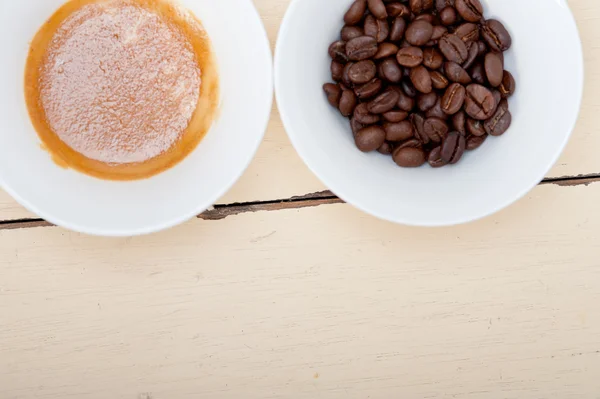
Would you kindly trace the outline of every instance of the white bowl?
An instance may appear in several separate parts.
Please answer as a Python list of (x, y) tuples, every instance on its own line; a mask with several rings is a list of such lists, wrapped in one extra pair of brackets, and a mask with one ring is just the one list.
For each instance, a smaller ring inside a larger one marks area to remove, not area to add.
[(0, 1), (0, 36), (6, 39), (0, 47), (0, 163), (0, 185), (24, 206), (52, 223), (74, 230), (96, 235), (125, 236), (149, 233), (173, 226), (193, 217), (208, 208), (230, 188), (247, 167), (263, 138), (272, 105), (272, 59), (269, 42), (259, 16), (250, 0), (179, 0), (180, 4), (192, 11), (202, 22), (210, 37), (217, 59), (221, 89), (221, 106), (212, 128), (193, 153), (175, 167), (150, 179), (131, 182), (115, 182), (99, 180), (72, 170), (63, 169), (53, 163), (48, 153), (40, 148), (40, 141), (30, 122), (24, 99), (24, 69), (30, 41), (43, 23), (66, 1), (62, 0), (28, 0), (24, 1)]
[(483, 0), (487, 17), (502, 20), (514, 39), (512, 47), (506, 54), (506, 69), (513, 73), (517, 82), (517, 92), (509, 101), (513, 119), (511, 129), (502, 137), (489, 139), (479, 150), (468, 153), (458, 165), (435, 170), (427, 166), (414, 170), (400, 169), (387, 157), (377, 153), (363, 154), (356, 149), (347, 120), (328, 104), (321, 85), (330, 81), (328, 45), (339, 37), (343, 15), (353, 0), (294, 0), (287, 11), (280, 32), (275, 54), (275, 87), (278, 104), (286, 130), (293, 144), (310, 169), (334, 192), (347, 202), (374, 216), (402, 224), (426, 226), (452, 225), (471, 221), (491, 214), (507, 206), (523, 196), (541, 180), (557, 160), (568, 140), (576, 121), (582, 96), (583, 74), (582, 50), (576, 24), (565, 0)]

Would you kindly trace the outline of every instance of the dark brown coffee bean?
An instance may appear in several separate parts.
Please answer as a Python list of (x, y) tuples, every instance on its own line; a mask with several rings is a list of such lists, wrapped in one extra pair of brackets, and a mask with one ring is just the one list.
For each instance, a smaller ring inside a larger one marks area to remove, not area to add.
[(346, 54), (349, 60), (358, 61), (365, 60), (371, 58), (376, 54), (378, 50), (378, 46), (377, 42), (373, 37), (367, 36), (362, 36), (353, 39), (346, 43)]
[(355, 107), (353, 114), (353, 118), (360, 123), (364, 125), (371, 125), (376, 123), (380, 121), (379, 115), (376, 115), (369, 112), (368, 108), (366, 103), (362, 103)]
[(335, 81), (339, 81), (341, 80), (343, 75), (344, 65), (338, 62), (334, 61), (332, 61), (330, 70), (331, 70), (332, 79)]
[(494, 99), (494, 101), (496, 105), (496, 107), (499, 105), (502, 99), (502, 96), (499, 90), (495, 89), (493, 89), (492, 91), (491, 89)]
[(435, 117), (431, 117), (426, 119), (424, 123), (424, 130), (425, 134), (429, 137), (430, 141), (436, 143), (440, 143), (446, 136), (449, 130), (448, 126), (444, 120)]
[(478, 56), (482, 56), (488, 52), (487, 46), (485, 42), (483, 41), (479, 41), (477, 42), (478, 48)]
[(386, 5), (386, 9), (389, 17), (394, 18), (398, 17), (405, 18), (409, 18), (411, 13), (410, 9), (404, 4), (397, 2), (393, 2), (395, 3), (390, 3)]
[(353, 135), (353, 137), (357, 137), (356, 136), (360, 130), (364, 128), (364, 125), (361, 124), (353, 118), (350, 119), (350, 124)]
[(421, 65), (411, 69), (410, 77), (411, 81), (416, 89), (420, 92), (426, 94), (431, 92), (433, 88), (432, 87), (432, 83), (430, 75), (428, 70), (423, 66)]
[(484, 126), (487, 133), (493, 136), (499, 136), (503, 134), (507, 131), (511, 124), (512, 120), (512, 116), (509, 110), (507, 99), (503, 99), (500, 103), (494, 115), (489, 119), (485, 121)]
[(429, 153), (428, 160), (429, 165), (434, 168), (439, 168), (447, 165), (448, 163), (443, 160), (441, 155), (442, 149), (441, 145), (435, 148)]
[(467, 138), (466, 145), (466, 150), (471, 151), (478, 149), (485, 141), (489, 135), (485, 134), (487, 135), (479, 136), (470, 136)]
[(340, 87), (336, 84), (328, 83), (323, 86), (323, 89), (327, 96), (329, 103), (336, 108), (338, 108), (339, 102), (341, 97), (342, 91)]
[(401, 143), (396, 146), (396, 149), (403, 148), (422, 148), (422, 142), (418, 139), (413, 137)]
[(480, 62), (476, 62), (472, 67), (470, 71), (470, 75), (473, 81), (483, 86), (486, 82), (485, 70), (483, 64)]
[(502, 23), (494, 19), (490, 19), (485, 22), (482, 27), (482, 33), (483, 37), (491, 50), (498, 52), (506, 51), (510, 48), (512, 44), (512, 40), (510, 35)]
[(412, 123), (405, 120), (400, 122), (394, 123), (384, 123), (384, 129), (386, 132), (386, 140), (393, 142), (398, 142), (406, 140), (412, 137), (414, 132)]
[(467, 132), (466, 131), (466, 115), (464, 111), (460, 111), (452, 116), (452, 125), (454, 129), (464, 136)]
[(441, 104), (442, 98), (440, 97), (439, 96), (436, 102), (433, 107), (428, 110), (425, 115), (428, 118), (433, 118), (431, 117), (438, 118), (444, 120), (448, 120), (448, 116), (442, 109)]
[(444, 112), (449, 115), (453, 115), (459, 111), (463, 105), (465, 100), (465, 94), (466, 92), (464, 86), (457, 83), (453, 83), (446, 90), (441, 102), (441, 107)]
[(453, 0), (435, 0), (435, 7), (438, 12), (441, 12), (444, 8), (449, 7), (454, 7), (455, 3), (455, 1)]
[(447, 26), (455, 24), (457, 20), (457, 14), (455, 8), (448, 6), (441, 10), (439, 14), (440, 20), (442, 24)]
[(466, 113), (471, 117), (478, 120), (486, 120), (492, 116), (496, 108), (496, 104), (493, 95), (490, 90), (483, 86), (478, 84), (471, 84), (466, 88), (465, 109)]
[(365, 20), (364, 29), (365, 35), (370, 36), (376, 39), (378, 43), (380, 43), (386, 40), (389, 34), (389, 26), (386, 20), (380, 20), (375, 18), (371, 15), (368, 15)]
[(374, 79), (376, 74), (377, 70), (376, 66), (374, 62), (370, 60), (364, 60), (356, 63), (351, 66), (348, 72), (349, 79), (353, 84), (358, 85), (366, 83)]
[(388, 16), (386, 8), (384, 3), (383, 0), (367, 0), (369, 11), (378, 19), (384, 19)]
[(390, 143), (384, 142), (381, 147), (377, 150), (378, 152), (384, 155), (391, 155), (393, 151), (393, 147)]
[(350, 81), (349, 71), (350, 69), (354, 64), (350, 62), (345, 65), (343, 70), (342, 73), (342, 82), (345, 86), (349, 88), (353, 86), (351, 79)]
[(330, 56), (333, 60), (344, 64), (344, 63), (348, 62), (348, 58), (346, 52), (346, 43), (342, 41), (336, 41), (331, 44), (328, 51)]
[(369, 82), (354, 88), (355, 93), (360, 100), (365, 100), (373, 97), (381, 91), (383, 84), (381, 80), (376, 78)]
[(380, 44), (377, 52), (374, 57), (374, 59), (381, 59), (396, 55), (397, 54), (399, 49), (396, 45), (392, 43), (386, 42), (387, 43), (382, 43)]
[(397, 42), (403, 39), (406, 30), (407, 24), (405, 19), (401, 17), (397, 17), (392, 23), (392, 25), (390, 31), (390, 40), (396, 42)]
[(444, 65), (444, 69), (446, 76), (450, 81), (460, 83), (464, 85), (471, 83), (471, 78), (467, 72), (459, 65), (453, 62), (446, 62)]
[(357, 104), (357, 100), (356, 96), (353, 91), (349, 90), (343, 90), (341, 96), (339, 103), (339, 109), (342, 115), (347, 117), (352, 114)]
[(467, 46), (468, 48), (468, 54), (467, 58), (463, 64), (462, 65), (463, 69), (467, 70), (468, 69), (473, 65), (479, 55), (478, 46), (475, 42), (469, 42)]
[(484, 64), (487, 79), (489, 83), (492, 87), (498, 87), (502, 83), (503, 75), (503, 66), (502, 62), (500, 58), (496, 53), (491, 52), (486, 54)]
[(418, 92), (411, 81), (405, 79), (401, 81), (401, 87), (405, 94), (410, 97), (413, 98), (417, 97)]
[(416, 168), (422, 166), (426, 161), (426, 155), (424, 151), (419, 148), (414, 148), (408, 147), (406, 148), (399, 148), (394, 151), (393, 155), (393, 159), (396, 164), (401, 167), (406, 168)]
[(485, 129), (483, 123), (483, 121), (477, 120), (471, 118), (467, 118), (466, 125), (468, 133), (469, 133), (474, 136), (482, 136), (486, 134)]
[(444, 59), (441, 53), (437, 49), (432, 47), (429, 47), (423, 50), (423, 65), (432, 70), (439, 69), (442, 65)]
[(422, 46), (426, 44), (431, 39), (433, 32), (433, 28), (432, 24), (426, 21), (422, 20), (418, 20), (411, 23), (408, 27), (406, 31), (405, 36), (406, 40), (411, 44), (415, 46)]
[(433, 15), (429, 13), (424, 13), (415, 17), (413, 21), (426, 21), (433, 25), (435, 19)]
[(383, 128), (379, 126), (374, 125), (361, 129), (355, 136), (355, 141), (356, 145), (360, 151), (365, 152), (369, 152), (374, 151), (378, 149), (382, 146), (385, 141), (385, 132)]
[(396, 57), (399, 64), (406, 67), (411, 68), (415, 67), (421, 64), (424, 58), (424, 54), (421, 48), (410, 46), (412, 47), (401, 48), (398, 52)]
[(364, 36), (365, 34), (363, 29), (359, 27), (355, 26), (351, 26), (345, 25), (347, 26), (344, 26), (341, 32), (341, 39), (346, 42), (351, 40), (357, 37)]
[(452, 164), (456, 164), (462, 157), (466, 148), (466, 141), (464, 136), (459, 133), (454, 131), (449, 133), (443, 142), (441, 152), (441, 157), (443, 161)]
[[(447, 34), (448, 30), (446, 27), (439, 25), (435, 25), (433, 29), (432, 37), (430, 41), (427, 44), (432, 46), (437, 44), (437, 41), (445, 34)], [(431, 42), (433, 41), (434, 43)]]
[(423, 144), (429, 144), (429, 137), (425, 134), (424, 129), (424, 125), (425, 119), (422, 115), (414, 112), (411, 116), (410, 122), (412, 123), (414, 130), (414, 134), (415, 138), (419, 139)]
[(349, 9), (346, 13), (344, 17), (344, 22), (348, 25), (355, 25), (359, 23), (362, 19), (366, 11), (367, 5), (366, 0), (356, 0)]
[(395, 58), (388, 58), (381, 63), (382, 72), (384, 77), (387, 81), (393, 83), (397, 83), (401, 81), (402, 75), (402, 69), (398, 64)]
[(483, 14), (483, 7), (479, 0), (456, 0), (455, 3), (456, 8), (461, 17), (467, 21), (472, 22), (478, 22), (482, 18)]
[(375, 99), (368, 103), (368, 110), (372, 113), (377, 114), (381, 114), (389, 111), (393, 109), (397, 104), (400, 97), (400, 94), (396, 91), (388, 88), (382, 93), (375, 98)]
[(510, 72), (504, 70), (503, 74), (503, 78), (500, 87), (499, 85), (499, 90), (503, 98), (507, 98), (513, 95), (516, 89), (516, 85), (515, 80), (513, 76)]
[(397, 110), (392, 110), (382, 114), (383, 119), (389, 122), (393, 123), (397, 123), (406, 120), (408, 116), (408, 112)]
[(426, 94), (422, 94), (418, 96), (417, 103), (418, 108), (422, 111), (425, 112), (432, 108), (438, 100), (438, 95), (434, 92), (433, 92)]
[(399, 98), (398, 102), (397, 103), (398, 107), (401, 110), (408, 112), (412, 111), (415, 105), (415, 100), (404, 92), (404, 90), (398, 90)]
[(464, 42), (457, 36), (453, 34), (446, 34), (441, 38), (439, 42), (439, 46), (440, 50), (447, 60), (455, 62), (458, 64), (462, 64), (467, 59), (468, 55), (468, 51), (466, 46)]
[(462, 24), (455, 29), (454, 34), (460, 38), (463, 42), (467, 43), (479, 40), (480, 35), (479, 28), (476, 24), (467, 22)]
[(414, 14), (420, 14), (424, 11), (431, 9), (433, 6), (433, 0), (410, 0), (409, 3), (410, 8)]
[(443, 74), (438, 71), (432, 71), (430, 74), (432, 82), (432, 86), (436, 89), (440, 90), (445, 89), (449, 85), (449, 81), (448, 80)]

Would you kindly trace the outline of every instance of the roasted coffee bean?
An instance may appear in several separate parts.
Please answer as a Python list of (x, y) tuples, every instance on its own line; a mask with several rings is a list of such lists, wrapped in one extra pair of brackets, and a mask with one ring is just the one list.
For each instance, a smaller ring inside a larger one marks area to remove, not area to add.
[(383, 75), (385, 79), (389, 82), (393, 83), (397, 83), (401, 80), (403, 72), (401, 68), (398, 64), (395, 58), (390, 57), (384, 60), (381, 65)]
[(399, 49), (396, 45), (392, 43), (387, 42), (385, 43), (380, 44), (377, 52), (374, 57), (374, 59), (381, 59), (396, 55), (397, 54)]
[(410, 8), (414, 14), (420, 14), (424, 11), (431, 9), (433, 6), (433, 0), (410, 0), (409, 3)]
[(432, 71), (430, 74), (432, 82), (432, 85), (435, 89), (440, 90), (446, 89), (449, 84), (448, 80), (443, 74), (438, 71)]
[(342, 73), (342, 82), (345, 86), (349, 88), (353, 86), (351, 79), (350, 81), (349, 71), (350, 69), (354, 64), (350, 62), (345, 65), (343, 70)]
[(483, 37), (491, 50), (498, 52), (505, 51), (511, 47), (512, 43), (512, 39), (510, 35), (502, 23), (494, 19), (490, 19), (485, 22), (482, 27), (482, 33)]
[(471, 135), (476, 136), (482, 136), (486, 134), (485, 129), (483, 123), (483, 121), (477, 120), (471, 118), (467, 118), (466, 123), (467, 130)]
[(357, 104), (357, 100), (356, 96), (353, 91), (349, 90), (343, 90), (341, 96), (339, 103), (339, 109), (342, 115), (347, 117), (352, 114)]
[(486, 83), (486, 79), (484, 66), (481, 62), (477, 62), (471, 67), (470, 74), (470, 75), (473, 81), (479, 84), (483, 85)]
[(502, 99), (502, 96), (499, 90), (495, 89), (492, 89), (494, 90), (491, 90), (493, 95), (494, 101), (496, 105), (496, 107), (499, 105)]
[(399, 64), (406, 67), (411, 68), (415, 67), (419, 65), (423, 62), (424, 58), (424, 54), (422, 49), (417, 47), (413, 47), (409, 47), (401, 48), (398, 52), (396, 57)]
[(418, 94), (417, 90), (411, 81), (405, 79), (401, 81), (401, 87), (405, 94), (411, 98), (415, 98)]
[(512, 116), (509, 110), (507, 99), (503, 99), (500, 103), (494, 115), (489, 119), (484, 122), (485, 131), (489, 134), (493, 136), (499, 136), (503, 134), (507, 131), (511, 124), (512, 120)]
[(460, 83), (464, 85), (471, 83), (471, 78), (467, 72), (459, 65), (453, 62), (446, 62), (444, 65), (444, 70), (447, 77), (450, 81)]
[(503, 77), (503, 65), (502, 61), (499, 56), (495, 53), (492, 52), (485, 55), (484, 66), (486, 74), (487, 79), (489, 83), (492, 87), (498, 87), (502, 83)]
[(368, 8), (372, 15), (373, 14), (376, 18), (380, 19), (384, 19), (388, 16), (386, 8), (384, 3), (383, 0), (367, 0)]
[(457, 14), (455, 8), (448, 6), (441, 10), (439, 13), (440, 20), (443, 24), (447, 26), (455, 24), (457, 20)]
[(398, 102), (397, 103), (399, 109), (408, 112), (412, 111), (415, 105), (415, 100), (411, 97), (406, 94), (404, 90), (398, 90), (399, 98)]
[(467, 22), (460, 25), (453, 33), (460, 38), (463, 42), (467, 43), (471, 42), (478, 41), (480, 36), (479, 28), (476, 24)]
[(350, 121), (351, 130), (353, 134), (354, 137), (357, 137), (356, 136), (360, 130), (364, 128), (364, 125), (361, 124), (353, 118), (351, 118)]
[(435, 19), (433, 15), (429, 13), (424, 13), (419, 15), (414, 18), (414, 21), (419, 21), (421, 20), (426, 21), (433, 25)]
[(376, 66), (374, 62), (370, 60), (364, 60), (358, 62), (354, 64), (349, 68), (348, 75), (350, 80), (353, 84), (358, 85), (366, 83), (374, 79), (376, 74), (377, 70)]
[(436, 48), (430, 47), (423, 50), (423, 65), (432, 70), (439, 69), (442, 65), (444, 60), (442, 55)]
[(386, 133), (386, 140), (393, 142), (398, 142), (406, 140), (412, 137), (414, 132), (412, 123), (405, 120), (400, 122), (394, 123), (384, 123), (384, 129)]
[(415, 148), (407, 147), (405, 148), (399, 148), (394, 151), (393, 155), (393, 159), (396, 164), (401, 167), (408, 168), (416, 168), (422, 166), (426, 161), (426, 155), (424, 151), (419, 148)]
[(329, 103), (336, 108), (338, 108), (338, 107), (342, 92), (341, 88), (338, 85), (330, 83), (328, 83), (323, 86), (323, 89), (327, 96)]
[(346, 51), (347, 58), (354, 61), (358, 61), (365, 60), (371, 58), (376, 54), (378, 50), (378, 46), (377, 42), (373, 37), (367, 36), (362, 36), (353, 39), (346, 43), (345, 47)]
[(456, 0), (455, 3), (456, 8), (461, 17), (467, 21), (474, 22), (478, 22), (482, 18), (483, 14), (483, 7), (479, 0)]
[(429, 143), (429, 137), (425, 134), (424, 129), (424, 125), (425, 119), (422, 115), (417, 113), (413, 113), (410, 120), (413, 126), (414, 130), (414, 134), (415, 138), (419, 139), (423, 144)]
[(376, 123), (380, 121), (380, 116), (370, 113), (366, 103), (362, 103), (355, 107), (353, 114), (353, 118), (360, 123), (364, 125), (371, 125)]
[(432, 87), (432, 83), (430, 75), (428, 70), (423, 66), (421, 65), (411, 69), (410, 78), (414, 86), (419, 92), (427, 94), (431, 92), (433, 88)]
[(428, 111), (430, 109), (435, 106), (435, 104), (438, 100), (438, 96), (435, 92), (431, 92), (431, 93), (419, 95), (417, 101), (417, 105), (419, 109), (420, 110), (424, 112)]
[(503, 77), (500, 87), (499, 85), (499, 90), (503, 98), (507, 98), (511, 96), (515, 93), (516, 87), (515, 79), (511, 73), (507, 71), (503, 71)]
[(431, 117), (426, 119), (424, 123), (424, 130), (425, 134), (429, 137), (430, 141), (436, 143), (440, 143), (446, 136), (449, 130), (448, 126), (444, 120), (435, 117)]
[(426, 44), (431, 39), (433, 32), (433, 28), (432, 24), (426, 21), (422, 20), (418, 20), (411, 23), (406, 30), (405, 37), (408, 42), (414, 46), (422, 46)]
[(452, 116), (452, 125), (454, 129), (464, 136), (467, 133), (466, 128), (466, 115), (464, 111), (460, 111)]
[(343, 75), (344, 65), (336, 61), (332, 61), (331, 66), (331, 71), (332, 79), (337, 82), (341, 80)]
[(425, 115), (428, 118), (434, 117), (439, 119), (446, 120), (448, 119), (448, 115), (444, 112), (441, 106), (442, 97), (438, 97), (437, 101), (436, 102), (433, 107), (428, 110)]
[(393, 109), (397, 105), (400, 95), (397, 91), (388, 88), (382, 93), (375, 98), (375, 99), (368, 103), (368, 110), (372, 113), (377, 114), (381, 114), (389, 111)]
[(351, 40), (357, 37), (364, 36), (365, 34), (363, 29), (359, 27), (346, 25), (347, 26), (344, 26), (341, 32), (341, 39), (346, 42)]
[(429, 165), (434, 168), (439, 168), (447, 165), (449, 163), (442, 159), (441, 152), (442, 152), (442, 148), (443, 147), (440, 146), (436, 147), (429, 153), (428, 160)]
[(397, 17), (405, 18), (409, 18), (411, 13), (409, 7), (404, 4), (397, 2), (393, 2), (395, 3), (390, 3), (386, 5), (386, 10), (388, 14), (388, 17), (396, 18)]
[(408, 116), (408, 112), (397, 110), (392, 110), (382, 114), (383, 119), (389, 122), (393, 123), (397, 123), (406, 120)]
[(346, 42), (342, 41), (336, 41), (330, 45), (328, 52), (330, 57), (335, 61), (342, 63), (348, 62), (348, 58), (346, 52)]
[(355, 135), (355, 142), (359, 150), (363, 152), (369, 152), (374, 151), (378, 149), (382, 146), (385, 141), (385, 132), (383, 128), (379, 126), (373, 125), (374, 126), (369, 126), (362, 129)]
[(466, 46), (464, 42), (457, 36), (453, 34), (446, 34), (441, 38), (439, 42), (439, 46), (440, 50), (447, 60), (455, 62), (461, 65), (467, 59), (468, 55), (468, 51)]
[(449, 115), (452, 115), (458, 112), (464, 104), (466, 92), (465, 87), (458, 83), (453, 83), (446, 90), (441, 102), (441, 107), (444, 112)]
[(435, 7), (438, 12), (442, 11), (444, 8), (449, 7), (454, 7), (455, 3), (455, 1), (453, 0), (435, 0)]
[(391, 155), (393, 152), (393, 147), (390, 143), (384, 142), (381, 146), (377, 151), (381, 154), (386, 155)]
[(372, 15), (368, 15), (365, 20), (364, 29), (365, 35), (370, 36), (376, 39), (379, 44), (384, 41), (388, 38), (389, 32), (389, 26), (386, 20), (375, 19)]
[(396, 146), (396, 149), (405, 148), (422, 148), (422, 143), (419, 139), (415, 138), (411, 138), (401, 143)]
[(454, 131), (449, 133), (443, 142), (441, 152), (441, 157), (443, 161), (452, 164), (456, 164), (462, 157), (464, 153), (466, 146), (466, 141), (464, 136), (459, 133)]
[(364, 15), (367, 8), (367, 4), (366, 0), (356, 0), (349, 9), (346, 13), (344, 17), (344, 22), (348, 25), (355, 25), (359, 23), (362, 19)]
[(478, 56), (482, 56), (488, 52), (487, 46), (485, 42), (483, 41), (479, 41), (477, 42), (478, 48)]
[(407, 25), (406, 21), (405, 19), (401, 17), (397, 17), (392, 23), (392, 25), (390, 31), (390, 40), (396, 42), (401, 41), (404, 37)]
[(485, 141), (489, 135), (485, 134), (487, 135), (479, 136), (470, 136), (467, 138), (466, 145), (466, 150), (471, 151), (475, 150), (481, 146)]
[[(430, 42), (426, 43), (429, 45), (436, 45), (438, 40), (445, 34), (448, 32), (447, 28), (443, 26), (437, 25), (435, 27), (434, 25), (432, 36)], [(436, 43), (432, 43), (432, 41), (434, 42)]]
[(466, 88), (465, 109), (466, 113), (471, 117), (478, 120), (485, 120), (491, 117), (495, 110), (497, 105), (490, 90), (483, 86), (478, 84), (471, 84)]
[(468, 48), (468, 54), (467, 59), (462, 65), (463, 69), (467, 70), (468, 69), (473, 65), (479, 55), (478, 46), (475, 42), (469, 42), (467, 46)]

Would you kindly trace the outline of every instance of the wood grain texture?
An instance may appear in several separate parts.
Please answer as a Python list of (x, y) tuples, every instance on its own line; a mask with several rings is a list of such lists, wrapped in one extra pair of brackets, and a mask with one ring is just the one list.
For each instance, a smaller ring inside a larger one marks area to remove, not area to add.
[(407, 228), (379, 221), (342, 204), (235, 215), (216, 221), (198, 219), (164, 233), (134, 239), (104, 239), (88, 237), (53, 227), (0, 231), (0, 399), (57, 398), (115, 399), (260, 398), (505, 398), (597, 399), (600, 392), (600, 311), (600, 271), (597, 248), (600, 237), (600, 219), (592, 211), (600, 201), (600, 182), (586, 186), (564, 187), (552, 184), (537, 187), (525, 200), (491, 218), (465, 226), (439, 229)]
[[(266, 137), (250, 167), (232, 190), (217, 203), (224, 204), (242, 202), (264, 201), (288, 198), (327, 189), (304, 165), (287, 138), (278, 112), (275, 105)], [(586, 84), (581, 115), (573, 137), (563, 156), (549, 174), (549, 177), (575, 176), (600, 173), (600, 158), (596, 156), (597, 148), (600, 148), (599, 120), (600, 116), (600, 2), (593, 0), (571, 0), (570, 4), (577, 20), (581, 35), (585, 54)], [(261, 15), (269, 36), (273, 49), (275, 44), (280, 24), (290, 0), (254, 0)], [(5, 193), (0, 192), (0, 221), (36, 217), (18, 205)]]

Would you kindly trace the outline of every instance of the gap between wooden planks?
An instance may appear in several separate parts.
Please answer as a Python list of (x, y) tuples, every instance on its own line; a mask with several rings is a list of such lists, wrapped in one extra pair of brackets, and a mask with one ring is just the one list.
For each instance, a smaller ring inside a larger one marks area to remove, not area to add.
[[(344, 201), (335, 195), (330, 191), (326, 190), (286, 199), (267, 201), (262, 201), (216, 205), (210, 210), (198, 215), (198, 218), (206, 220), (220, 220), (230, 216), (246, 213), (266, 211), (275, 211), (287, 209), (300, 209), (304, 208), (343, 203)], [(542, 181), (539, 185), (554, 184), (560, 186), (569, 186), (588, 185), (594, 183), (600, 182), (600, 174), (575, 177), (555, 178), (549, 178)], [(0, 230), (4, 230), (54, 226), (50, 223), (40, 218), (26, 218), (23, 219), (0, 221)]]

